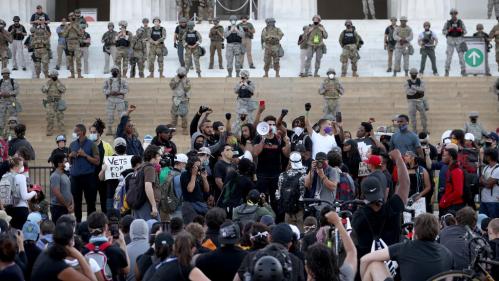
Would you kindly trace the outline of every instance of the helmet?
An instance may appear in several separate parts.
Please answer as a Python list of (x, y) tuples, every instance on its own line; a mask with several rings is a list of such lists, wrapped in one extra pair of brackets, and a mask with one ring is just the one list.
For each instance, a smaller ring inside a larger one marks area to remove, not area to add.
[(213, 19), (213, 22), (215, 22), (219, 23), (220, 22), (220, 18), (217, 17)]
[(149, 23), (149, 19), (147, 18), (143, 18), (142, 21), (142, 23)]
[(107, 28), (112, 27), (114, 28), (114, 23), (113, 22), (109, 22), (107, 26), (109, 27)]
[(161, 24), (161, 19), (158, 17), (154, 17), (153, 20), (153, 24), (155, 21), (159, 21)]
[(5, 26), (6, 24), (4, 20), (0, 19), (0, 24)]
[(20, 21), (20, 17), (18, 16), (14, 16), (13, 19), (14, 22), (19, 21)]
[(345, 22), (345, 26), (349, 24), (352, 25), (353, 25), (353, 24), (351, 20), (346, 20)]
[(187, 71), (185, 67), (179, 67), (177, 70), (177, 74), (180, 75), (186, 75), (187, 73)]
[(451, 15), (456, 14), (458, 14), (458, 10), (454, 8), (453, 7), (450, 11), (450, 13)]
[(411, 68), (410, 70), (410, 74), (418, 74), (418, 70), (415, 68)]
[(477, 23), (476, 29), (479, 30), (483, 30), (484, 28), (483, 24), (479, 23), (478, 25)]
[(127, 27), (127, 21), (123, 20), (122, 20), (120, 21), (119, 22), (119, 26), (123, 26)]
[(66, 141), (66, 139), (64, 135), (58, 135), (56, 138), (56, 142), (65, 141)]
[(229, 17), (229, 21), (237, 21), (238, 19), (236, 15), (232, 15)]
[(81, 14), (81, 13), (80, 9), (75, 9), (74, 13), (77, 14)]
[(10, 74), (10, 70), (7, 68), (2, 68), (1, 74)]
[(179, 23), (187, 23), (188, 21), (185, 17), (181, 17), (179, 20)]
[(333, 68), (329, 68), (326, 73), (328, 75), (332, 73), (332, 74), (336, 74), (335, 70)]
[(76, 15), (75, 14), (74, 12), (70, 12), (68, 15), (68, 17), (72, 17)]
[(187, 27), (189, 28), (193, 28), (195, 26), (195, 22), (194, 21), (190, 21), (187, 23)]
[(321, 19), (321, 16), (317, 14), (318, 15), (314, 15), (312, 19), (313, 22), (315, 19), (318, 19), (320, 23)]
[(112, 71), (113, 70), (118, 70), (119, 72), (119, 70), (118, 66), (114, 65), (113, 65), (110, 70)]
[(57, 70), (55, 69), (51, 70), (49, 73), (49, 77), (58, 77), (59, 74)]
[(390, 17), (390, 21), (397, 21), (397, 17)]
[(284, 280), (283, 268), (279, 260), (272, 256), (264, 256), (256, 261), (254, 268), (254, 272), (252, 280), (259, 281)]
[(273, 18), (268, 18), (264, 21), (268, 24), (270, 23), (274, 23), (277, 21)]
[(400, 19), (401, 23), (402, 21), (406, 21), (407, 23), (408, 20), (406, 16), (404, 16), (400, 17)]
[(424, 26), (431, 26), (430, 22), (429, 21), (425, 21), (423, 25)]
[(248, 70), (243, 70), (240, 72), (240, 76), (245, 78), (249, 78), (249, 74), (250, 75)]

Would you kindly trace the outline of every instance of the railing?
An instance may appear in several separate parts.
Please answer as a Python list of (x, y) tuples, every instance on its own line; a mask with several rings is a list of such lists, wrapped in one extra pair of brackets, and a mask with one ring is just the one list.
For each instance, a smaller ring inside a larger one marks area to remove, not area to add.
[(30, 183), (40, 185), (44, 188), (44, 192), (46, 196), (49, 196), (50, 188), (50, 177), (52, 169), (52, 167), (48, 166), (37, 166), (33, 167), (29, 167), (29, 171)]

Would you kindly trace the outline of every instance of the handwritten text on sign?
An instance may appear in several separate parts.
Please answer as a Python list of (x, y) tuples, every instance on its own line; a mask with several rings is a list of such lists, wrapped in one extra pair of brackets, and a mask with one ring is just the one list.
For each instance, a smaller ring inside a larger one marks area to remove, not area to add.
[(121, 174), (121, 172), (127, 169), (131, 169), (131, 160), (132, 156), (105, 156), (104, 159), (104, 163), (107, 167), (105, 173), (105, 178), (106, 180), (111, 179), (118, 179)]

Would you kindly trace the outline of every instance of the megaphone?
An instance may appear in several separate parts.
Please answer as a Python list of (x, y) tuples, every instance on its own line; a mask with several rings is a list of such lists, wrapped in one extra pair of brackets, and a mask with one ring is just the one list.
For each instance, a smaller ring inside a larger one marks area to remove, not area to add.
[(256, 130), (259, 135), (264, 136), (268, 134), (270, 130), (270, 126), (266, 123), (268, 122), (260, 122), (257, 126)]

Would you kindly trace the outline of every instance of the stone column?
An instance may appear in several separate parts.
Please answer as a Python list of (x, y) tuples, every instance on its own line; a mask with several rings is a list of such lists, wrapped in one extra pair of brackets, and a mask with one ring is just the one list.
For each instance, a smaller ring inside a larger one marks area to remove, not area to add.
[(271, 17), (278, 19), (276, 20), (286, 19), (290, 19), (297, 20), (301, 19), (306, 20), (310, 20), (317, 12), (317, 1), (311, 0), (260, 0), (259, 2), (258, 11), (259, 19), (263, 19)]
[(141, 22), (142, 18), (146, 17), (151, 20), (158, 15), (163, 21), (168, 20), (176, 20), (176, 13), (175, 0), (110, 0), (110, 21), (117, 22), (121, 20), (126, 20), (129, 22)]
[(44, 12), (48, 14), (47, 9), (47, 0), (14, 0), (16, 1), (8, 0), (0, 0), (0, 19), (4, 20), (8, 27), (12, 22), (12, 18), (17, 15), (21, 18), (21, 23), (29, 27), (29, 21), (32, 15), (36, 10), (36, 5), (42, 5), (44, 9)]

